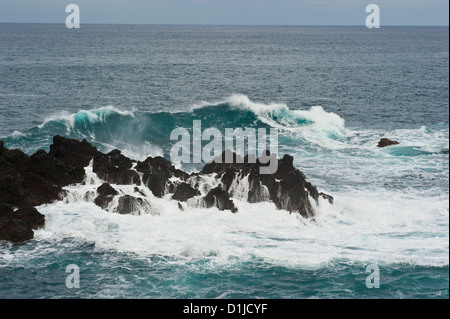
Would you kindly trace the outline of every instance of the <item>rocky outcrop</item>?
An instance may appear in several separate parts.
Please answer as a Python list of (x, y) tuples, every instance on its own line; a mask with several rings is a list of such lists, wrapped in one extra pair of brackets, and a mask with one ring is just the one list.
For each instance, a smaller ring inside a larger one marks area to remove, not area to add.
[(5, 240), (13, 242), (19, 242), (32, 239), (34, 235), (33, 229), (37, 229), (44, 226), (45, 220), (44, 216), (37, 211), (34, 207), (26, 206), (19, 208), (14, 208), (13, 206), (5, 204), (0, 204), (0, 240)]
[[(277, 208), (298, 213), (305, 217), (313, 217), (315, 214), (312, 202), (318, 204), (320, 196), (332, 204), (333, 198), (329, 195), (318, 192), (317, 188), (307, 181), (303, 173), (293, 166), (293, 157), (288, 155), (278, 160), (278, 170), (272, 174), (260, 174), (260, 167), (266, 165), (259, 159), (253, 161), (248, 157), (241, 159), (236, 154), (224, 152), (221, 157), (222, 161), (214, 161), (205, 165), (200, 173), (188, 174), (176, 168), (164, 157), (149, 157), (143, 161), (135, 161), (125, 156), (117, 149), (105, 154), (99, 151), (85, 140), (81, 141), (55, 136), (49, 152), (41, 150), (30, 156), (19, 150), (11, 150), (4, 147), (4, 143), (0, 140), (0, 240), (19, 242), (33, 238), (33, 230), (43, 226), (46, 219), (33, 207), (68, 197), (71, 184), (80, 184), (93, 185), (91, 180), (97, 180), (95, 186), (85, 193), (80, 195), (81, 200), (90, 201), (107, 211), (123, 214), (159, 214), (159, 209), (152, 203), (150, 191), (156, 198), (171, 194), (171, 198), (178, 201), (178, 208), (183, 211), (187, 207), (216, 207), (220, 210), (238, 212), (235, 199), (244, 200), (253, 203), (272, 201)], [(233, 163), (225, 163), (224, 159), (227, 154), (234, 159)], [(88, 171), (86, 167), (92, 168), (91, 176), (87, 178)], [(97, 187), (99, 177), (104, 183)]]
[(116, 212), (120, 214), (140, 214), (141, 210), (146, 208), (144, 207), (146, 206), (150, 206), (150, 204), (145, 200), (141, 198), (137, 198), (133, 196), (128, 195), (124, 195), (119, 198), (118, 205), (115, 211)]
[(0, 198), (2, 203), (10, 204), (18, 206), (35, 206), (50, 202), (59, 194), (62, 185), (66, 185), (74, 181), (82, 181), (77, 172), (60, 161), (48, 155), (45, 151), (41, 150), (30, 157), (19, 150), (10, 150), (3, 148), (0, 155)]
[(399, 142), (394, 140), (391, 140), (387, 138), (382, 138), (378, 143), (377, 147), (385, 147), (387, 146), (399, 144)]
[(137, 171), (143, 174), (142, 180), (144, 185), (148, 187), (156, 197), (161, 197), (166, 194), (166, 190), (173, 192), (173, 184), (168, 180), (174, 177), (179, 178), (183, 180), (187, 179), (189, 175), (182, 171), (175, 168), (167, 159), (158, 156), (153, 158), (149, 156), (145, 161), (137, 163), (136, 168)]
[(326, 194), (322, 192), (320, 192), (319, 195), (321, 197), (329, 202), (329, 204), (333, 204), (334, 202), (334, 198), (330, 195)]
[(106, 209), (109, 205), (113, 199), (115, 195), (118, 195), (118, 192), (108, 183), (103, 183), (102, 185), (97, 188), (97, 192), (98, 196), (95, 198), (94, 203), (103, 209)]
[(20, 242), (33, 238), (33, 230), (43, 226), (45, 218), (34, 207), (59, 199), (59, 194), (63, 192), (63, 187), (72, 184), (81, 183), (85, 175), (84, 167), (88, 165), (92, 158), (100, 153), (97, 149), (89, 144), (86, 140), (78, 141), (69, 139), (59, 136), (55, 136), (49, 152), (40, 150), (30, 156), (17, 149), (11, 150), (4, 147), (4, 143), (0, 142), (0, 198), (1, 214), (0, 239)]
[(74, 179), (69, 182), (70, 183), (78, 182), (83, 180), (85, 174), (84, 169), (94, 157), (102, 154), (93, 146), (88, 143), (85, 139), (80, 142), (80, 141), (63, 137), (58, 135), (53, 137), (53, 143), (50, 147), (49, 156), (59, 160), (65, 164), (65, 169), (70, 171)]
[(188, 199), (201, 194), (198, 190), (195, 189), (190, 185), (184, 182), (180, 184), (179, 184), (175, 192), (171, 198), (180, 201), (187, 201)]
[(225, 163), (226, 151), (220, 157), (220, 162), (214, 161), (205, 165), (200, 174), (207, 174), (216, 173), (221, 182), (229, 193), (233, 194), (239, 184), (245, 180), (248, 185), (247, 201), (253, 203), (272, 200), (277, 208), (299, 213), (305, 217), (311, 217), (315, 215), (314, 210), (310, 202), (310, 197), (318, 203), (319, 196), (323, 197), (332, 203), (332, 197), (323, 193), (319, 193), (316, 187), (306, 181), (304, 174), (293, 166), (293, 157), (289, 155), (284, 155), (283, 158), (278, 160), (278, 170), (273, 174), (260, 174), (259, 168), (264, 164), (258, 159), (252, 163), (248, 156), (243, 159), (243, 163), (236, 163), (237, 155), (232, 153), (234, 163)]
[(224, 191), (220, 185), (215, 188), (209, 191), (207, 195), (203, 199), (206, 207), (208, 208), (216, 206), (219, 210), (229, 210), (234, 213), (236, 213), (237, 209), (234, 204), (230, 197), (229, 193), (225, 190)]
[(93, 166), (93, 172), (97, 174), (99, 178), (110, 183), (115, 184), (132, 185), (130, 184), (140, 185), (140, 177), (137, 171), (131, 169), (135, 162), (121, 154), (121, 150), (114, 150), (109, 153), (105, 155), (100, 153), (94, 157)]
[[(98, 206), (107, 211), (122, 214), (130, 214), (139, 215), (143, 213), (143, 212), (147, 212), (151, 214), (155, 214), (156, 212), (150, 202), (144, 198), (145, 194), (136, 187), (133, 190), (133, 192), (141, 196), (138, 197), (127, 194), (124, 195), (119, 192), (108, 183), (104, 183), (97, 188), (97, 194), (98, 196), (94, 199), (94, 203)], [(112, 203), (115, 199), (115, 201), (112, 205)]]

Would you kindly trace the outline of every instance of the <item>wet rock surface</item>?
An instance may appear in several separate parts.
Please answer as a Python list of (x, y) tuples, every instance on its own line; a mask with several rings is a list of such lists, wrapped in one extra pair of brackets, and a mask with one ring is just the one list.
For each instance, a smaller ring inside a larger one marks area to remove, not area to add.
[[(244, 163), (224, 163), (227, 150), (222, 154), (221, 159), (222, 163), (211, 162), (205, 165), (200, 174), (207, 174), (216, 173), (218, 177), (224, 186), (226, 191), (233, 193), (233, 186), (241, 181), (245, 178), (248, 180), (248, 202), (255, 203), (268, 200), (273, 201), (277, 208), (299, 213), (305, 217), (313, 217), (315, 213), (309, 199), (310, 197), (318, 204), (319, 193), (316, 187), (306, 181), (304, 174), (293, 166), (293, 157), (289, 155), (284, 155), (282, 159), (278, 159), (278, 170), (273, 174), (260, 174), (260, 167), (264, 165), (257, 159), (255, 163), (251, 163), (248, 156), (243, 159)], [(330, 201), (331, 196), (322, 193), (320, 196), (325, 197)], [(237, 156), (233, 154), (235, 161)]]
[(201, 193), (188, 184), (184, 182), (183, 181), (176, 189), (176, 190), (171, 198), (180, 201), (186, 201), (190, 198), (200, 195)]
[(97, 193), (99, 195), (95, 198), (94, 203), (103, 209), (106, 209), (109, 205), (113, 199), (115, 195), (118, 195), (118, 192), (108, 183), (104, 183), (99, 187), (97, 189)]
[(41, 214), (32, 206), (25, 206), (20, 208), (16, 208), (10, 205), (0, 204), (0, 240), (5, 240), (13, 242), (21, 242), (27, 240), (32, 239), (34, 235), (33, 229), (37, 229), (43, 227), (45, 223), (45, 217)]
[[(220, 210), (228, 210), (234, 213), (238, 211), (234, 198), (254, 203), (272, 201), (277, 208), (298, 213), (305, 217), (314, 217), (315, 213), (311, 200), (318, 205), (320, 196), (332, 204), (333, 198), (329, 195), (318, 192), (317, 188), (307, 181), (303, 173), (293, 166), (293, 157), (288, 154), (277, 160), (278, 168), (274, 174), (261, 174), (259, 169), (267, 163), (259, 159), (241, 158), (232, 152), (226, 151), (221, 155), (222, 162), (214, 161), (205, 165), (199, 173), (188, 174), (174, 167), (170, 161), (162, 157), (149, 157), (143, 161), (135, 161), (125, 156), (117, 149), (105, 154), (99, 151), (85, 140), (80, 141), (59, 136), (55, 136), (49, 152), (41, 150), (30, 156), (19, 150), (6, 149), (0, 140), (0, 239), (15, 242), (22, 242), (33, 238), (33, 230), (44, 226), (45, 218), (34, 207), (61, 199), (69, 193), (66, 188), (70, 185), (86, 184), (86, 167), (92, 167), (92, 171), (104, 182), (85, 194), (82, 200), (91, 201), (103, 209), (122, 214), (158, 213), (153, 204), (151, 194), (158, 198), (171, 194), (171, 198), (185, 204), (178, 204), (178, 208), (184, 211), (192, 201), (201, 207), (216, 207)], [(123, 185), (134, 185), (128, 195), (119, 190)], [(225, 163), (224, 159), (226, 155), (233, 159), (233, 163)]]
[(387, 138), (383, 138), (378, 142), (377, 147), (385, 147), (387, 146), (399, 144), (399, 142), (394, 140), (391, 140)]
[(107, 154), (100, 154), (94, 157), (93, 168), (93, 172), (97, 174), (99, 178), (110, 183), (114, 184), (131, 185), (131, 184), (140, 185), (140, 179), (139, 175), (136, 171), (131, 169), (135, 162), (132, 160), (121, 154), (121, 150), (114, 150)]

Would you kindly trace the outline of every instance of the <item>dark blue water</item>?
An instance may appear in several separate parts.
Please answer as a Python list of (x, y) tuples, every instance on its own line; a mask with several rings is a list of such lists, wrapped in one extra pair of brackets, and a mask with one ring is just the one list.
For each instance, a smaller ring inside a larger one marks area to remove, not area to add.
[[(448, 155), (441, 151), (449, 145), (449, 54), (448, 27), (384, 27), (377, 30), (360, 27), (297, 27), (84, 25), (79, 29), (66, 29), (64, 25), (0, 24), (0, 136), (6, 147), (19, 148), (28, 153), (48, 148), (55, 134), (81, 139), (85, 138), (104, 152), (117, 148), (137, 160), (153, 154), (168, 157), (171, 146), (170, 131), (177, 127), (192, 128), (192, 120), (201, 119), (203, 128), (279, 128), (279, 154), (294, 154), (294, 164), (320, 189), (335, 196), (335, 205), (318, 209), (317, 225), (277, 210), (268, 204), (241, 205), (240, 214), (228, 215), (212, 210), (193, 208), (182, 216), (168, 199), (158, 202), (164, 212), (161, 216), (120, 216), (106, 213), (86, 202), (57, 203), (38, 208), (47, 218), (46, 228), (36, 232), (35, 239), (22, 245), (0, 244), (0, 298), (31, 298), (336, 298), (449, 298), (448, 241), (449, 168)], [(65, 287), (66, 267), (77, 263), (81, 272), (81, 288), (73, 290)], [(376, 263), (380, 269), (380, 288), (367, 289), (365, 266)], [(382, 149), (375, 148), (381, 136), (400, 140), (400, 145)], [(186, 170), (198, 170), (202, 165), (183, 165)]]
[(319, 105), (342, 116), (350, 126), (393, 128), (426, 124), (448, 123), (448, 28), (444, 27), (388, 27), (373, 31), (363, 27), (329, 27), (145, 26), (84, 25), (81, 29), (67, 29), (61, 25), (16, 25), (2, 24), (0, 28), (1, 46), (1, 92), (2, 118), (0, 135), (10, 134), (15, 129), (27, 129), (39, 124), (49, 113), (63, 110), (70, 112), (110, 105), (127, 109), (176, 111), (185, 109), (196, 102), (223, 99), (234, 93), (241, 93), (256, 101), (284, 103), (294, 110)]

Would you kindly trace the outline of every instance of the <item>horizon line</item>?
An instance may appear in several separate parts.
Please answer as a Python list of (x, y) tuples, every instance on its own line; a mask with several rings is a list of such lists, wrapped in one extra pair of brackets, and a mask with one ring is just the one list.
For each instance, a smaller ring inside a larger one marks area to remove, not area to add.
[[(265, 26), (269, 27), (284, 26), (288, 27), (288, 26), (321, 27), (367, 27), (363, 24), (319, 24), (316, 25), (312, 24), (214, 24), (200, 23), (196, 24), (192, 23), (116, 23), (94, 22), (85, 22), (81, 24), (88, 25), (136, 25), (169, 26)], [(40, 24), (65, 25), (65, 22), (1, 22), (0, 20), (0, 24)], [(388, 27), (449, 27), (449, 25), (383, 25), (379, 28)]]

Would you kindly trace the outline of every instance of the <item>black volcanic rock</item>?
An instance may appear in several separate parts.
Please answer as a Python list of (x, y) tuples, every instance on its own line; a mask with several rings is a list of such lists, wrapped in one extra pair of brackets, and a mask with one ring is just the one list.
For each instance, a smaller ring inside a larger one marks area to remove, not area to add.
[(134, 187), (134, 192), (138, 193), (142, 196), (146, 196), (145, 193), (141, 191), (138, 187)]
[(117, 207), (116, 210), (119, 214), (130, 214), (138, 212), (143, 206), (144, 206), (145, 202), (142, 198), (138, 198), (128, 195), (124, 195), (119, 198), (119, 202)]
[(31, 228), (36, 229), (43, 227), (45, 224), (45, 216), (40, 213), (33, 207), (29, 206), (23, 206), (13, 213), (14, 214), (14, 218), (18, 219), (25, 220)]
[(177, 187), (175, 192), (171, 198), (180, 201), (187, 201), (188, 199), (201, 194), (200, 193), (200, 192), (192, 187), (188, 184), (184, 182)]
[(113, 199), (115, 195), (118, 195), (118, 192), (108, 183), (103, 183), (102, 185), (97, 188), (97, 192), (98, 196), (94, 199), (94, 203), (103, 209), (106, 209)]
[(99, 195), (100, 196), (114, 196), (118, 194), (118, 192), (108, 183), (103, 183), (102, 185), (97, 188), (97, 192)]
[(377, 147), (385, 147), (387, 146), (399, 144), (399, 142), (397, 141), (391, 140), (387, 138), (382, 138), (378, 143)]
[(321, 197), (328, 201), (331, 204), (335, 203), (334, 202), (334, 198), (330, 195), (326, 194), (322, 192), (320, 192), (319, 195)]
[(19, 150), (10, 150), (3, 148), (0, 157), (0, 202), (8, 204), (12, 204), (16, 206), (34, 206), (49, 203), (56, 199), (63, 185), (68, 185), (76, 179), (70, 174), (74, 171), (66, 167), (64, 163), (48, 155), (45, 151), (41, 150), (30, 157)]
[(166, 185), (168, 185), (170, 177), (177, 177), (183, 180), (187, 179), (189, 175), (182, 171), (177, 169), (166, 159), (162, 157), (158, 156), (159, 157), (149, 157), (142, 162), (139, 161), (136, 166), (136, 171), (143, 173), (143, 182), (152, 192), (155, 196), (160, 197), (164, 196), (166, 192)]
[[(284, 155), (282, 159), (278, 159), (278, 168), (274, 174), (260, 174), (259, 168), (266, 165), (258, 159), (253, 163), (249, 162), (249, 156), (243, 158), (244, 163), (225, 163), (225, 155), (228, 150), (222, 153), (221, 158), (222, 163), (218, 163), (213, 161), (205, 165), (200, 174), (207, 174), (216, 173), (218, 177), (228, 192), (232, 191), (231, 186), (234, 182), (238, 182), (242, 181), (244, 177), (248, 178), (249, 191), (248, 194), (248, 202), (255, 203), (268, 200), (273, 201), (277, 208), (287, 210), (291, 212), (297, 212), (305, 217), (313, 217), (315, 213), (309, 199), (311, 197), (318, 204), (319, 194), (317, 188), (310, 183), (306, 181), (304, 174), (293, 166), (293, 157), (289, 155)], [(331, 196), (322, 193), (322, 196), (330, 201)], [(238, 155), (232, 154), (234, 162), (238, 157)], [(266, 150), (266, 156), (270, 154)]]
[(68, 138), (62, 137), (58, 135), (53, 137), (53, 143), (50, 147), (49, 155), (61, 161), (65, 164), (67, 168), (73, 171), (72, 174), (77, 181), (82, 180), (84, 176), (84, 167), (88, 166), (91, 160), (96, 156), (102, 154), (93, 146), (88, 143), (86, 139), (80, 141)]
[[(217, 162), (215, 159), (209, 163), (205, 164), (203, 168), (200, 172), (200, 174), (210, 174), (212, 173), (223, 174), (227, 172), (230, 174), (234, 173), (236, 170), (240, 170), (250, 166), (251, 164), (246, 163), (247, 157), (243, 159), (243, 163), (239, 163), (238, 160), (239, 156), (229, 150), (225, 150), (219, 157), (221, 162)], [(231, 163), (226, 163), (226, 158), (227, 154), (232, 154), (228, 156), (233, 159)]]
[[(19, 150), (10, 150), (4, 147), (4, 142), (0, 143), (0, 205), (8, 205), (19, 209), (3, 216), (0, 232), (0, 238), (17, 242), (33, 238), (33, 229), (44, 223), (44, 217), (32, 207), (58, 200), (63, 187), (68, 185), (82, 182), (85, 174), (84, 167), (88, 165), (93, 156), (99, 152), (86, 141), (82, 142), (57, 136), (56, 135), (48, 153), (41, 149), (30, 156)], [(41, 221), (36, 223), (36, 218)]]
[(5, 240), (13, 242), (21, 242), (29, 240), (34, 237), (34, 233), (31, 227), (29, 227), (25, 220), (18, 220), (11, 217), (5, 217), (0, 219), (0, 240)]
[(33, 207), (29, 206), (25, 206), (15, 210), (11, 205), (4, 204), (0, 204), (0, 240), (5, 240), (15, 242), (20, 242), (32, 239), (34, 235), (33, 229), (37, 229), (43, 227), (45, 222), (45, 217), (41, 214)]
[(101, 179), (113, 184), (132, 185), (130, 184), (140, 185), (140, 179), (139, 175), (136, 171), (131, 169), (133, 165), (133, 161), (121, 154), (120, 150), (114, 150), (109, 153), (105, 155), (101, 153), (94, 157), (93, 168), (93, 172), (97, 174)]
[[(220, 210), (238, 211), (231, 198), (238, 189), (248, 189), (247, 200), (252, 203), (271, 201), (280, 209), (296, 212), (306, 217), (313, 217), (315, 213), (309, 199), (317, 202), (320, 196), (332, 203), (334, 198), (326, 194), (318, 192), (317, 188), (307, 181), (303, 173), (293, 166), (293, 156), (286, 155), (281, 159), (276, 159), (279, 167), (274, 174), (260, 174), (260, 167), (265, 166), (259, 158), (253, 164), (249, 157), (241, 158), (233, 153), (228, 154), (234, 159), (233, 163), (220, 163), (212, 162), (205, 165), (200, 173), (188, 174), (176, 168), (164, 157), (149, 157), (141, 162), (136, 162), (126, 157), (118, 150), (103, 154), (85, 140), (79, 141), (55, 135), (49, 153), (40, 150), (30, 156), (19, 150), (11, 150), (4, 147), (4, 142), (0, 140), (0, 239), (18, 242), (33, 239), (33, 230), (43, 226), (45, 219), (34, 207), (57, 200), (69, 192), (62, 187), (83, 182), (85, 178), (85, 168), (92, 160), (94, 173), (105, 181), (97, 190), (97, 194), (92, 191), (86, 193), (85, 200), (93, 202), (104, 209), (110, 209), (122, 214), (133, 214), (143, 211), (156, 212), (139, 187), (134, 187), (134, 193), (142, 196), (121, 195), (109, 183), (140, 186), (142, 180), (144, 186), (149, 188), (155, 196), (161, 197), (168, 193), (173, 193), (173, 199), (183, 201), (201, 194), (196, 188), (201, 187), (203, 194), (202, 201), (206, 207), (216, 206)], [(117, 207), (109, 208), (109, 203), (118, 195)], [(215, 177), (215, 188), (207, 181)], [(188, 181), (195, 182), (195, 188), (191, 187)], [(221, 154), (223, 159), (229, 150)], [(204, 178), (204, 173), (210, 176)], [(185, 208), (180, 204), (180, 210)]]
[(230, 210), (234, 213), (236, 213), (237, 209), (234, 204), (230, 197), (229, 193), (225, 190), (222, 189), (220, 185), (215, 188), (210, 190), (206, 196), (204, 198), (204, 202), (206, 207), (209, 208), (214, 206), (218, 207), (219, 210)]
[[(317, 202), (319, 193), (318, 195), (318, 189), (308, 182), (307, 182), (304, 174), (293, 166), (293, 157), (285, 154), (278, 164), (278, 170), (273, 176), (275, 179), (280, 180), (278, 190), (275, 186), (278, 192), (278, 197), (271, 196), (271, 198), (275, 203), (278, 209), (284, 209), (290, 211), (296, 211), (305, 217), (310, 217), (315, 215), (308, 196), (310, 196)], [(270, 195), (274, 194), (273, 189), (269, 188)]]

